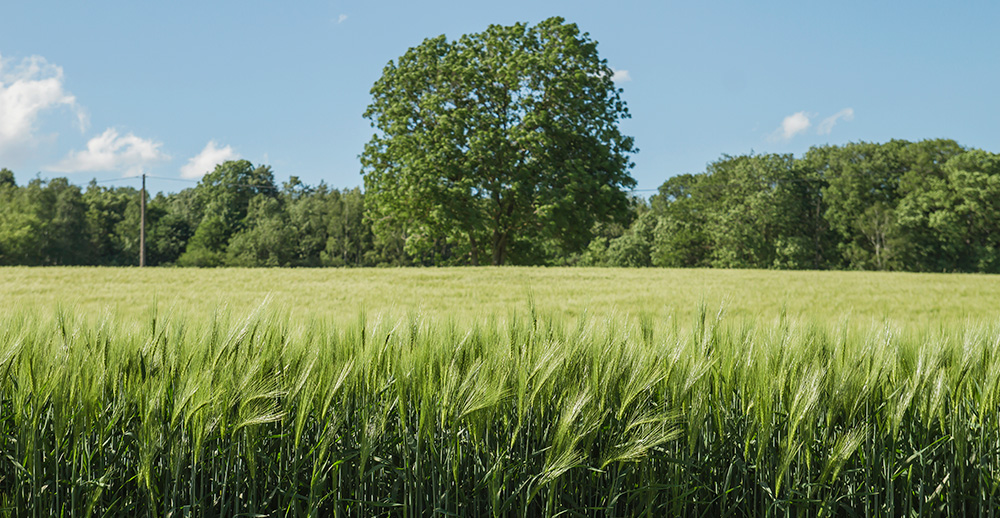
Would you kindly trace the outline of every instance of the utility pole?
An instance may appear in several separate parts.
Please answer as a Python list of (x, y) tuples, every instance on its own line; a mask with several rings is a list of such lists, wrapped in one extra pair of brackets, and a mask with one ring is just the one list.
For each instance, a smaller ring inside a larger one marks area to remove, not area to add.
[(140, 234), (140, 248), (139, 267), (145, 267), (145, 226), (146, 204), (145, 197), (146, 199), (146, 174), (142, 173), (142, 189), (140, 195), (140, 209), (141, 213)]

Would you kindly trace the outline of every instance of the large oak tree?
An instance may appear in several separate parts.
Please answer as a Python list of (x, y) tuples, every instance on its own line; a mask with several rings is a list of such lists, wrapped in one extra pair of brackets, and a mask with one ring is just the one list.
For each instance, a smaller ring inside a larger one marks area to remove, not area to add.
[(594, 223), (624, 217), (629, 199), (623, 188), (632, 187), (630, 154), (636, 151), (632, 138), (622, 135), (617, 124), (630, 115), (612, 80), (613, 71), (598, 54), (597, 44), (575, 26), (556, 16), (536, 25), (490, 26), (483, 32), (448, 41), (445, 36), (429, 39), (388, 64), (372, 89), (373, 101), (364, 114), (377, 130), (361, 155), (368, 215), (377, 233), (403, 231), (412, 253), (443, 246), (467, 248), (470, 263), (531, 262), (540, 256), (540, 247), (553, 246), (567, 253), (587, 246)]

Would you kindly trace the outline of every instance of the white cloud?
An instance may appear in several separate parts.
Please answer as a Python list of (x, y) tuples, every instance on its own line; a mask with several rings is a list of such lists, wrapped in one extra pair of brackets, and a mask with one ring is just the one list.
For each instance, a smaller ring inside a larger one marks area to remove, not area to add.
[(630, 82), (632, 79), (628, 70), (619, 70), (613, 69), (612, 81), (616, 83), (626, 82)]
[(17, 62), (5, 60), (0, 55), (0, 157), (7, 159), (9, 154), (16, 152), (23, 153), (26, 148), (34, 147), (39, 116), (44, 112), (55, 108), (66, 107), (74, 112), (81, 130), (85, 129), (87, 122), (86, 112), (77, 105), (75, 97), (65, 90), (62, 68), (47, 62), (43, 57), (33, 56)]
[(810, 119), (811, 115), (801, 111), (784, 118), (781, 125), (775, 133), (776, 137), (787, 140), (802, 132), (806, 131), (811, 125)]
[(841, 120), (848, 121), (852, 121), (854, 117), (854, 110), (851, 108), (846, 108), (823, 120), (817, 127), (817, 133), (821, 135), (826, 135), (830, 134), (834, 126)]
[(66, 173), (106, 171), (118, 171), (130, 175), (138, 175), (151, 164), (168, 160), (171, 158), (160, 150), (161, 143), (137, 137), (131, 133), (121, 136), (114, 128), (108, 128), (103, 134), (88, 140), (87, 150), (72, 152), (60, 162), (50, 167), (50, 171)]
[(344, 22), (344, 21), (348, 19), (348, 15), (344, 14), (340, 14), (337, 19), (337, 23), (339, 24)]
[(205, 148), (198, 154), (190, 159), (186, 165), (181, 168), (181, 176), (184, 178), (200, 178), (205, 174), (214, 170), (215, 166), (226, 161), (239, 159), (240, 157), (231, 146), (227, 146), (220, 148), (215, 141), (209, 141)]

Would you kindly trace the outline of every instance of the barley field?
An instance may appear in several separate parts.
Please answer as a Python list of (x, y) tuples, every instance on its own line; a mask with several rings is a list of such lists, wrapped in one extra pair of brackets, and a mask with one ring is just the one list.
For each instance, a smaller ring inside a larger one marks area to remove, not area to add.
[(990, 276), (801, 272), (574, 269), (237, 270), (40, 269), (0, 268), (0, 513), (15, 516), (876, 516), (995, 516), (1000, 500), (1000, 332), (998, 279)]
[(529, 299), (559, 319), (645, 313), (662, 318), (670, 315), (688, 323), (702, 305), (725, 309), (728, 319), (772, 319), (782, 312), (797, 319), (832, 325), (844, 317), (867, 321), (891, 320), (902, 325), (951, 324), (1000, 316), (1000, 276), (973, 274), (937, 274), (872, 272), (508, 267), (500, 268), (320, 269), (224, 269), (50, 268), (0, 267), (0, 308), (32, 308), (44, 312), (61, 305), (85, 316), (109, 312), (129, 318), (140, 318), (154, 302), (162, 311), (189, 319), (210, 316), (221, 308), (247, 313), (269, 296), (275, 307), (287, 310), (296, 318), (314, 317), (344, 323), (355, 321), (359, 309), (400, 318), (416, 313), (429, 318), (472, 321), (524, 307)]

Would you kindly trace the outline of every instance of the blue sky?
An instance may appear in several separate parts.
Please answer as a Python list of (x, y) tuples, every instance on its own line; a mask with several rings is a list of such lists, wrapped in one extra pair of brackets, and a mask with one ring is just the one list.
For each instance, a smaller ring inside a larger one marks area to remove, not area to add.
[[(370, 99), (369, 91), (385, 64), (428, 37), (479, 32), (490, 24), (535, 23), (555, 14), (577, 24), (599, 43), (599, 52), (615, 70), (633, 118), (621, 125), (640, 147), (632, 174), (641, 189), (654, 189), (675, 173), (699, 172), (723, 154), (779, 152), (801, 154), (816, 144), (950, 137), (967, 146), (1000, 152), (1000, 3), (888, 2), (771, 2), (561, 1), (285, 2), (249, 0), (185, 2), (4, 2), (0, 10), (0, 166), (14, 170), (20, 184), (34, 177), (66, 176), (81, 185), (93, 178), (130, 186), (139, 172), (167, 178), (195, 180), (217, 161), (236, 157), (271, 165), (279, 182), (294, 174), (310, 184), (350, 187), (362, 185), (358, 155), (373, 132), (362, 114)], [(150, 190), (174, 191), (193, 184), (151, 179)]]

